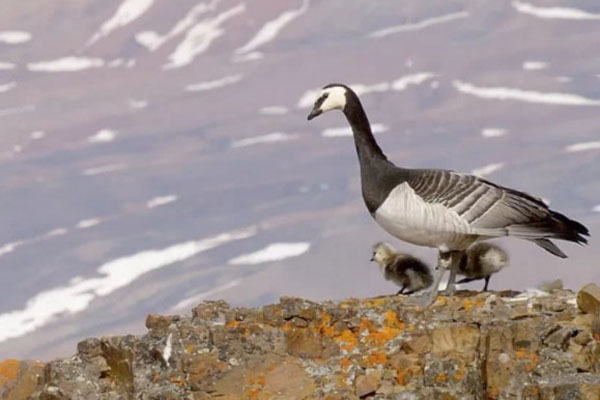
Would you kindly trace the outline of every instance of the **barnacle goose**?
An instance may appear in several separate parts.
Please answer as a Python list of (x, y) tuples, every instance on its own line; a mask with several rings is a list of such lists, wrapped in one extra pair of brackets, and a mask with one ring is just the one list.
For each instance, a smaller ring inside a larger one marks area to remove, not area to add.
[[(450, 276), (446, 292), (452, 294), (455, 290), (454, 282), (462, 254), (474, 241), (504, 236), (512, 236), (531, 241), (558, 257), (567, 257), (550, 239), (560, 239), (582, 244), (587, 243), (588, 229), (580, 223), (552, 210), (541, 200), (523, 192), (500, 186), (479, 177), (447, 170), (425, 169), (409, 169), (398, 167), (388, 160), (375, 140), (367, 117), (358, 97), (348, 86), (341, 84), (329, 84), (322, 88), (308, 117), (310, 120), (329, 110), (339, 110), (344, 113), (352, 130), (360, 166), (362, 195), (368, 211), (378, 224), (391, 235), (409, 243), (436, 248), (450, 257)], [(444, 272), (443, 268), (439, 268), (428, 302), (437, 297), (437, 289)]]
[(392, 281), (401, 287), (397, 294), (410, 294), (428, 287), (432, 284), (433, 280), (428, 267), (420, 260), (410, 255), (406, 254), (398, 253), (391, 244), (384, 242), (378, 242), (373, 247), (373, 254), (371, 260), (376, 262), (380, 267), (385, 279)]
[[(472, 245), (463, 253), (457, 269), (457, 274), (465, 277), (458, 281), (458, 284), (470, 282), (475, 280), (484, 279), (485, 283), (483, 291), (487, 291), (491, 275), (498, 272), (508, 265), (508, 254), (500, 247), (494, 244), (486, 242), (479, 242)], [(441, 258), (438, 264), (442, 264), (447, 261), (442, 258), (448, 255), (440, 255)]]

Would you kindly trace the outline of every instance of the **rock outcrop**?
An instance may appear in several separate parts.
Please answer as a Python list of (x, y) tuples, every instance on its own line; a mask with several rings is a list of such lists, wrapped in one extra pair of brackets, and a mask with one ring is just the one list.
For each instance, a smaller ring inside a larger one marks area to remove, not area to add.
[(0, 392), (5, 398), (46, 400), (75, 399), (190, 399), (198, 400), (285, 399), (483, 399), (600, 399), (600, 320), (597, 313), (584, 313), (578, 308), (577, 299), (587, 311), (595, 309), (597, 291), (589, 288), (577, 297), (572, 291), (479, 293), (464, 291), (453, 297), (440, 297), (429, 309), (408, 305), (404, 296), (397, 296), (318, 303), (296, 298), (282, 298), (280, 303), (255, 309), (233, 308), (221, 301), (203, 303), (194, 309), (192, 317), (149, 315), (146, 322), (148, 333), (141, 337), (128, 336), (86, 339), (80, 343), (75, 356), (45, 364), (10, 361), (0, 364)]

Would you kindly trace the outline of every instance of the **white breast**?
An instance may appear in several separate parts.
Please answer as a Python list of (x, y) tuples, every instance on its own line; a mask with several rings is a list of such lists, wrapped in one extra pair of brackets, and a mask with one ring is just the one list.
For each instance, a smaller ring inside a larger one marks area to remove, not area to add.
[(427, 203), (415, 193), (413, 189), (405, 182), (393, 189), (385, 200), (375, 212), (375, 220), (382, 228), (392, 235), (402, 240), (413, 244), (437, 248), (444, 250), (460, 250), (465, 248), (474, 241), (475, 237), (472, 233), (467, 221), (463, 219), (455, 212), (438, 203), (434, 204)]

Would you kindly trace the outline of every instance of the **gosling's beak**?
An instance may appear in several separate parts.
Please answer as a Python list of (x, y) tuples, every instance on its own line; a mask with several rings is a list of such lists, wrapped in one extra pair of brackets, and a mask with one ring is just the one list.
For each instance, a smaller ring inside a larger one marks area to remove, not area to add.
[(373, 262), (374, 261), (374, 257), (372, 256), (370, 260), (370, 262)]
[(309, 121), (318, 116), (321, 114), (322, 114), (322, 110), (315, 108), (313, 108), (313, 109), (310, 113), (307, 118)]

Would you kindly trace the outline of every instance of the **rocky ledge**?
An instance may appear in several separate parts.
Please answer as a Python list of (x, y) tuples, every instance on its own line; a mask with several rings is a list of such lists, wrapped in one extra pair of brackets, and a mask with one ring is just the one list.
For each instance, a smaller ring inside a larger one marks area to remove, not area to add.
[(299, 399), (545, 399), (600, 399), (600, 290), (594, 285), (588, 285), (577, 294), (564, 289), (550, 292), (460, 292), (454, 297), (439, 297), (429, 309), (408, 305), (404, 296), (397, 296), (318, 303), (296, 298), (282, 298), (280, 303), (255, 309), (233, 308), (221, 301), (204, 303), (195, 308), (191, 317), (149, 315), (146, 322), (148, 333), (140, 337), (133, 336), (93, 338), (82, 341), (73, 357), (48, 363), (6, 361), (0, 364), (0, 391), (5, 398), (50, 400), (67, 399)]

